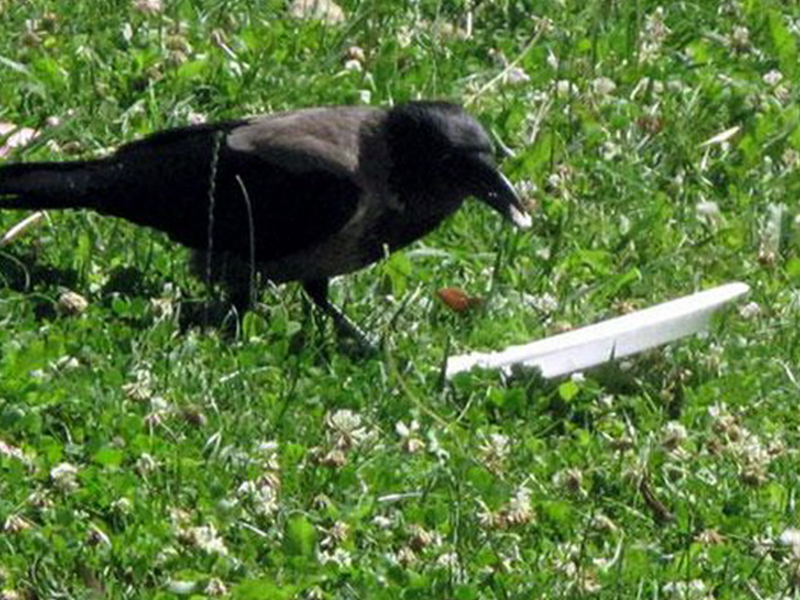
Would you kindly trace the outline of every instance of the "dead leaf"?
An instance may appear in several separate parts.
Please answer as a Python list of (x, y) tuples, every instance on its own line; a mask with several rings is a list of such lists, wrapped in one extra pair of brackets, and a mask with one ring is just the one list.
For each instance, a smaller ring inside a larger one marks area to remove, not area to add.
[(649, 509), (658, 523), (665, 524), (671, 523), (675, 521), (674, 515), (661, 500), (658, 499), (648, 477), (644, 475), (639, 482), (639, 490), (648, 509)]
[(437, 291), (437, 295), (444, 303), (449, 308), (455, 312), (459, 313), (463, 313), (481, 304), (483, 300), (481, 298), (470, 296), (460, 288), (450, 288), (442, 288)]
[(643, 115), (637, 119), (637, 124), (646, 134), (655, 135), (662, 131), (664, 124), (663, 120), (661, 117), (654, 115)]

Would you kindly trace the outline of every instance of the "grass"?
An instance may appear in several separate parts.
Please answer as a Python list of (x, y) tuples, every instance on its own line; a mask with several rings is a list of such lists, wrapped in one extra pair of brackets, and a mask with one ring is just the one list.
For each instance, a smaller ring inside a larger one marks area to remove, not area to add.
[[(513, 155), (502, 168), (538, 205), (532, 232), (512, 232), (484, 207), (471, 204), (425, 240), (364, 272), (337, 281), (333, 293), (349, 315), (384, 338), (381, 357), (360, 362), (339, 351), (328, 324), (316, 318), (295, 286), (266, 291), (262, 311), (248, 314), (237, 334), (179, 327), (178, 314), (210, 295), (185, 269), (186, 252), (158, 234), (84, 212), (60, 213), (0, 253), (0, 522), (0, 577), (5, 598), (160, 598), (225, 595), (235, 598), (789, 598), (800, 583), (800, 516), (798, 512), (800, 252), (797, 224), (800, 117), (797, 96), (800, 8), (776, 1), (654, 3), (509, 1), (474, 3), (472, 36), (461, 36), (469, 6), (457, 1), (341, 2), (347, 19), (336, 25), (289, 18), (284, 1), (174, 0), (160, 13), (145, 15), (128, 2), (0, 1), (0, 121), (43, 129), (39, 142), (19, 153), (25, 161), (92, 156), (127, 140), (201, 116), (212, 120), (310, 105), (364, 102), (381, 105), (419, 97), (463, 100)], [(729, 280), (748, 281), (754, 304), (719, 321), (708, 338), (688, 340), (605, 371), (549, 384), (525, 374), (505, 381), (493, 373), (473, 373), (442, 386), (439, 373), (445, 354), (522, 342)], [(451, 285), (485, 299), (481, 309), (453, 314), (436, 299), (436, 290)], [(69, 315), (58, 302), (66, 288), (88, 298), (86, 311)], [(351, 46), (363, 48), (362, 70), (344, 68)], [(22, 215), (4, 211), (0, 228), (10, 228)], [(739, 129), (726, 141), (703, 143), (733, 126)], [(516, 67), (487, 87), (511, 60)]]

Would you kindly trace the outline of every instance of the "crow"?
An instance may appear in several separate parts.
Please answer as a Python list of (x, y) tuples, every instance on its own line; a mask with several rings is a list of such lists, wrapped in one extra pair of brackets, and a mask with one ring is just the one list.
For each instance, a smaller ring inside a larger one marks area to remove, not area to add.
[[(228, 288), (233, 304), (243, 309), (252, 297), (252, 279), (241, 274), (257, 272), (274, 283), (299, 281), (313, 302), (332, 318), (337, 326), (368, 347), (366, 335), (328, 300), (328, 281), (335, 276), (356, 271), (425, 236), (462, 205), (467, 196), (479, 199), (524, 229), (532, 222), (514, 188), (493, 163), (493, 146), (483, 127), (459, 105), (436, 101), (415, 101), (386, 109), (340, 106), (302, 109), (219, 123), (195, 125), (162, 131), (125, 145), (106, 158), (66, 162), (20, 163), (0, 166), (0, 209), (89, 209), (164, 232), (175, 241), (194, 250), (194, 266), (202, 272), (202, 265)], [(234, 265), (223, 273), (222, 264)]]

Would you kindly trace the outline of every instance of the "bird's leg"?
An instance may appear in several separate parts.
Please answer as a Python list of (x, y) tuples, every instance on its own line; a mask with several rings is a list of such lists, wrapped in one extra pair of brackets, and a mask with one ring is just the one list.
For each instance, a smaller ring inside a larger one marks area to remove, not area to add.
[(373, 354), (377, 352), (377, 348), (364, 331), (344, 314), (339, 308), (332, 304), (328, 298), (328, 278), (303, 281), (304, 289), (315, 305), (332, 318), (334, 324), (340, 333), (354, 340), (363, 354)]

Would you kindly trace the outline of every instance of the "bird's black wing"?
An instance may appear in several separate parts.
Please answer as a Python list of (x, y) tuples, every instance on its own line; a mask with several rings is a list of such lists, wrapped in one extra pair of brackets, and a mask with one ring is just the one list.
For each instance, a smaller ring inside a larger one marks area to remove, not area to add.
[[(193, 248), (225, 250), (249, 259), (251, 245), (259, 262), (270, 261), (312, 247), (339, 231), (355, 214), (363, 191), (357, 177), (360, 138), (374, 111), (355, 108), (329, 108), (283, 113), (245, 121), (190, 127), (163, 132), (123, 147), (110, 159), (111, 165), (102, 186), (104, 199), (95, 206), (98, 210), (164, 231), (174, 239)], [(209, 218), (213, 220), (213, 229), (209, 237)]]

